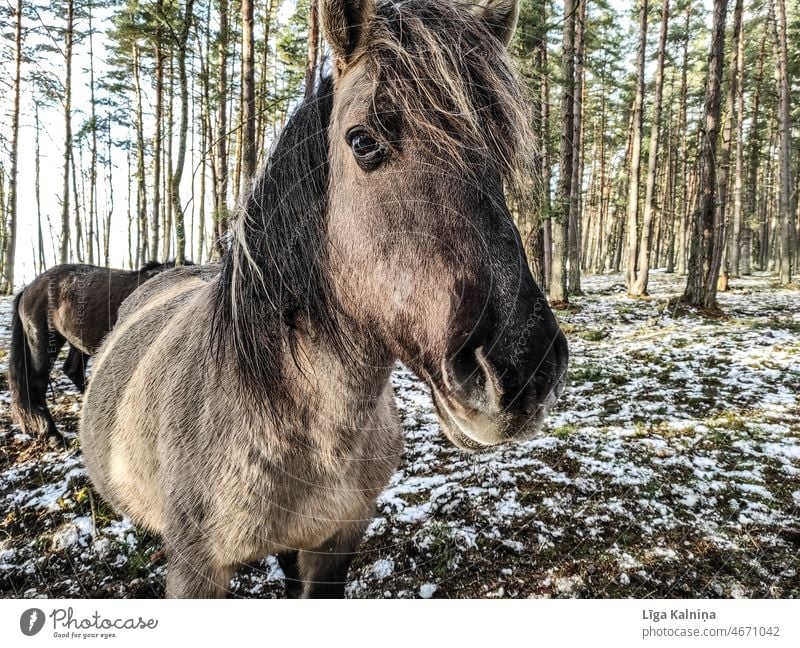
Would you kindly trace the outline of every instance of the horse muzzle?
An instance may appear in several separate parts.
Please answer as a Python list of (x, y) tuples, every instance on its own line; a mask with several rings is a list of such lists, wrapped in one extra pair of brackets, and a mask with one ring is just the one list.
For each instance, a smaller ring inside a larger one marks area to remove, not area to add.
[(441, 369), (442, 385), (432, 387), (433, 398), (441, 428), (450, 441), (462, 450), (475, 451), (510, 442), (518, 442), (535, 437), (541, 432), (546, 417), (564, 390), (568, 358), (567, 342), (560, 330), (547, 353), (534, 364), (518, 359), (513, 370), (492, 362), (483, 347), (461, 349), (458, 353), (443, 361)]

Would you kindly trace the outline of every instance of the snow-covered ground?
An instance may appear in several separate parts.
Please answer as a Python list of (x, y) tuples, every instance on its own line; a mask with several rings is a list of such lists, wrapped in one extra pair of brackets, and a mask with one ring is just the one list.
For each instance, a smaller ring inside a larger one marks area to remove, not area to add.
[[(486, 454), (466, 455), (453, 448), (439, 432), (427, 389), (403, 367), (394, 372), (393, 384), (407, 433), (403, 465), (379, 500), (378, 513), (351, 571), (348, 594), (355, 597), (559, 596), (564, 597), (800, 597), (800, 291), (774, 289), (768, 276), (734, 279), (731, 292), (719, 295), (724, 319), (675, 312), (667, 300), (681, 292), (682, 278), (654, 273), (649, 300), (627, 298), (619, 275), (585, 278), (586, 297), (575, 298), (571, 310), (560, 315), (571, 349), (570, 384), (544, 435), (535, 440)], [(149, 596), (162, 594), (165, 562), (159, 539), (139, 532), (92, 495), (78, 449), (51, 453), (16, 432), (9, 421), (7, 385), (0, 377), (0, 430), (9, 432), (0, 449), (0, 593), (6, 596)], [(282, 596), (281, 573), (275, 558), (241, 568), (231, 587), (235, 596)], [(59, 371), (55, 371), (53, 413), (73, 439), (80, 399)], [(0, 370), (5, 370), (10, 300), (0, 301)]]

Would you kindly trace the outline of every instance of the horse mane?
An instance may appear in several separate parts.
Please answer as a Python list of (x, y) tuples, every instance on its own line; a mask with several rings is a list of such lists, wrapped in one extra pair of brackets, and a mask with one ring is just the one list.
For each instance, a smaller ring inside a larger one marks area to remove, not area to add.
[[(165, 262), (154, 260), (144, 263), (138, 270), (132, 271), (135, 273), (140, 273), (157, 271), (160, 272), (166, 270), (171, 269), (176, 267), (176, 261), (172, 259)], [(191, 266), (195, 265), (193, 261), (187, 258), (183, 263), (184, 266)]]
[(137, 270), (133, 272), (137, 272), (135, 273), (149, 272), (161, 269), (169, 264), (162, 264), (160, 261), (154, 260), (145, 263)]
[(237, 362), (243, 384), (265, 397), (279, 392), (285, 397), (289, 396), (282, 369), (287, 340), (291, 354), (297, 351), (293, 342), (297, 315), (307, 315), (319, 332), (336, 346), (341, 338), (337, 320), (337, 312), (327, 280), (325, 249), (328, 176), (328, 130), (333, 104), (333, 83), (330, 77), (321, 79), (314, 93), (298, 106), (283, 129), (265, 166), (251, 184), (232, 226), (231, 243), (223, 261), (214, 307), (211, 338), (214, 355), (232, 353)]

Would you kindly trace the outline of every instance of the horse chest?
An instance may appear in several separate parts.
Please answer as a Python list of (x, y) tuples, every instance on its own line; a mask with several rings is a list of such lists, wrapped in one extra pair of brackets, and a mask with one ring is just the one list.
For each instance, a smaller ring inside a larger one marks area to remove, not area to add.
[(310, 444), (292, 445), (281, 449), (260, 447), (241, 454), (230, 465), (231, 473), (228, 482), (231, 486), (217, 515), (216, 528), (225, 536), (224, 545), (241, 547), (245, 558), (257, 557), (267, 553), (284, 550), (288, 547), (311, 550), (318, 547), (342, 526), (357, 520), (371, 520), (375, 500), (387, 483), (396, 468), (402, 447), (402, 437), (399, 429), (387, 428), (343, 447), (322, 447)]

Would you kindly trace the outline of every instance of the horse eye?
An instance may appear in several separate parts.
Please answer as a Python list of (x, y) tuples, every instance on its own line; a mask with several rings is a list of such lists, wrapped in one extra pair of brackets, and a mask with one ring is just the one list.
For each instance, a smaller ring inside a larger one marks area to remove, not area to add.
[(384, 146), (366, 131), (362, 129), (354, 129), (348, 132), (346, 138), (358, 163), (367, 170), (374, 168), (381, 162), (385, 154), (385, 150)]

